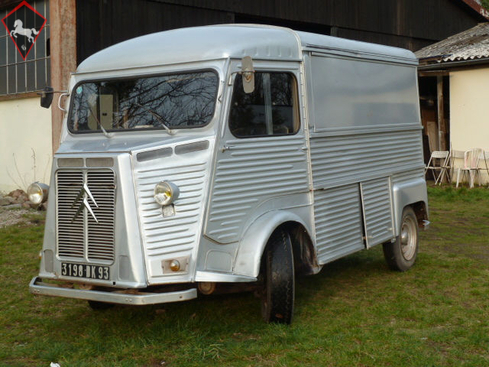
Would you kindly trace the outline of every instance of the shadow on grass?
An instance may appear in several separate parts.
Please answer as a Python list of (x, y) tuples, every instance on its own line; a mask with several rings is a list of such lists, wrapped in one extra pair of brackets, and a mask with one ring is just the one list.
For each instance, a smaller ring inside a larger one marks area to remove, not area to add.
[[(230, 294), (203, 296), (187, 302), (147, 306), (123, 306), (119, 305), (107, 310), (91, 310), (86, 301), (58, 299), (49, 307), (52, 312), (49, 322), (42, 332), (47, 336), (52, 333), (69, 338), (72, 334), (96, 336), (95, 340), (109, 339), (120, 335), (132, 339), (157, 340), (186, 339), (185, 335), (195, 333), (202, 335), (218, 332), (225, 338), (233, 338), (236, 333), (251, 334), (264, 327), (260, 312), (260, 300), (250, 292)], [(330, 263), (317, 275), (298, 278), (296, 285), (296, 321), (300, 320), (301, 314), (314, 302), (320, 301), (324, 307), (328, 307), (328, 297), (344, 297), (343, 292), (350, 292), (349, 287), (362, 288), (367, 283), (387, 281), (393, 274), (384, 263), (381, 250), (375, 248)], [(42, 302), (43, 298), (34, 298)]]

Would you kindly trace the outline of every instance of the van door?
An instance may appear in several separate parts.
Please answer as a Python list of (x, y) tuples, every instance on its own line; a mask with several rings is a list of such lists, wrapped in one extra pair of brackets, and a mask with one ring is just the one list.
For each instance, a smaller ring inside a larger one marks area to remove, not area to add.
[[(309, 191), (309, 178), (306, 146), (304, 132), (300, 122), (300, 116), (298, 82), (299, 78), (299, 63), (288, 71), (272, 70), (259, 70), (259, 65), (255, 65), (255, 90), (248, 94), (243, 90), (242, 77), (239, 73), (234, 73), (234, 82), (227, 99), (228, 109), (218, 151), (205, 234), (217, 243), (229, 243), (239, 241), (244, 230), (258, 217), (268, 211), (304, 205), (304, 197)], [(238, 72), (237, 63), (234, 70)]]
[(387, 241), (395, 237), (394, 221), (390, 178), (386, 177), (367, 181), (360, 183), (362, 197), (365, 232), (365, 237), (366, 247), (369, 248), (373, 246)]

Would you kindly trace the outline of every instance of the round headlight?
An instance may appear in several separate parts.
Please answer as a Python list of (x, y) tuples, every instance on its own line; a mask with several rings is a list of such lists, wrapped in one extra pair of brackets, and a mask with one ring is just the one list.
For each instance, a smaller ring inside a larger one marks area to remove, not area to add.
[(27, 190), (27, 194), (30, 202), (34, 204), (39, 204), (43, 203), (47, 200), (48, 196), (48, 194), (49, 186), (45, 184), (37, 182), (35, 182), (30, 185)]
[(155, 187), (154, 192), (154, 198), (157, 203), (162, 206), (170, 205), (178, 198), (179, 194), (179, 189), (173, 182), (163, 181), (158, 183)]

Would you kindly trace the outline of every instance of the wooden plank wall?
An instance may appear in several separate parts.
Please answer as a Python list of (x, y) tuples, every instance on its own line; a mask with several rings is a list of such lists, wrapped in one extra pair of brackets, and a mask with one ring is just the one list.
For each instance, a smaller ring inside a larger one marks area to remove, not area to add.
[(144, 34), (181, 27), (226, 23), (264, 23), (287, 26), (295, 29), (335, 35), (341, 37), (407, 48), (413, 51), (474, 26), (485, 20), (460, 0), (310, 0), (304, 1), (290, 0), (105, 0), (77, 0), (77, 31), (78, 35), (77, 58), (78, 63), (95, 52), (118, 42)]

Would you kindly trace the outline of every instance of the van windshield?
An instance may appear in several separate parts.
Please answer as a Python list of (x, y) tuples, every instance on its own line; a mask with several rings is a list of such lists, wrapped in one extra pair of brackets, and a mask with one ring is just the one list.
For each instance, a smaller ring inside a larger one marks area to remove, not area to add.
[(218, 77), (216, 73), (209, 71), (201, 72), (123, 79), (83, 82), (75, 86), (72, 95), (71, 108), (68, 120), (68, 127), (71, 132), (76, 133), (131, 130), (140, 129), (180, 129), (201, 127), (209, 123), (213, 116), (218, 88)]

